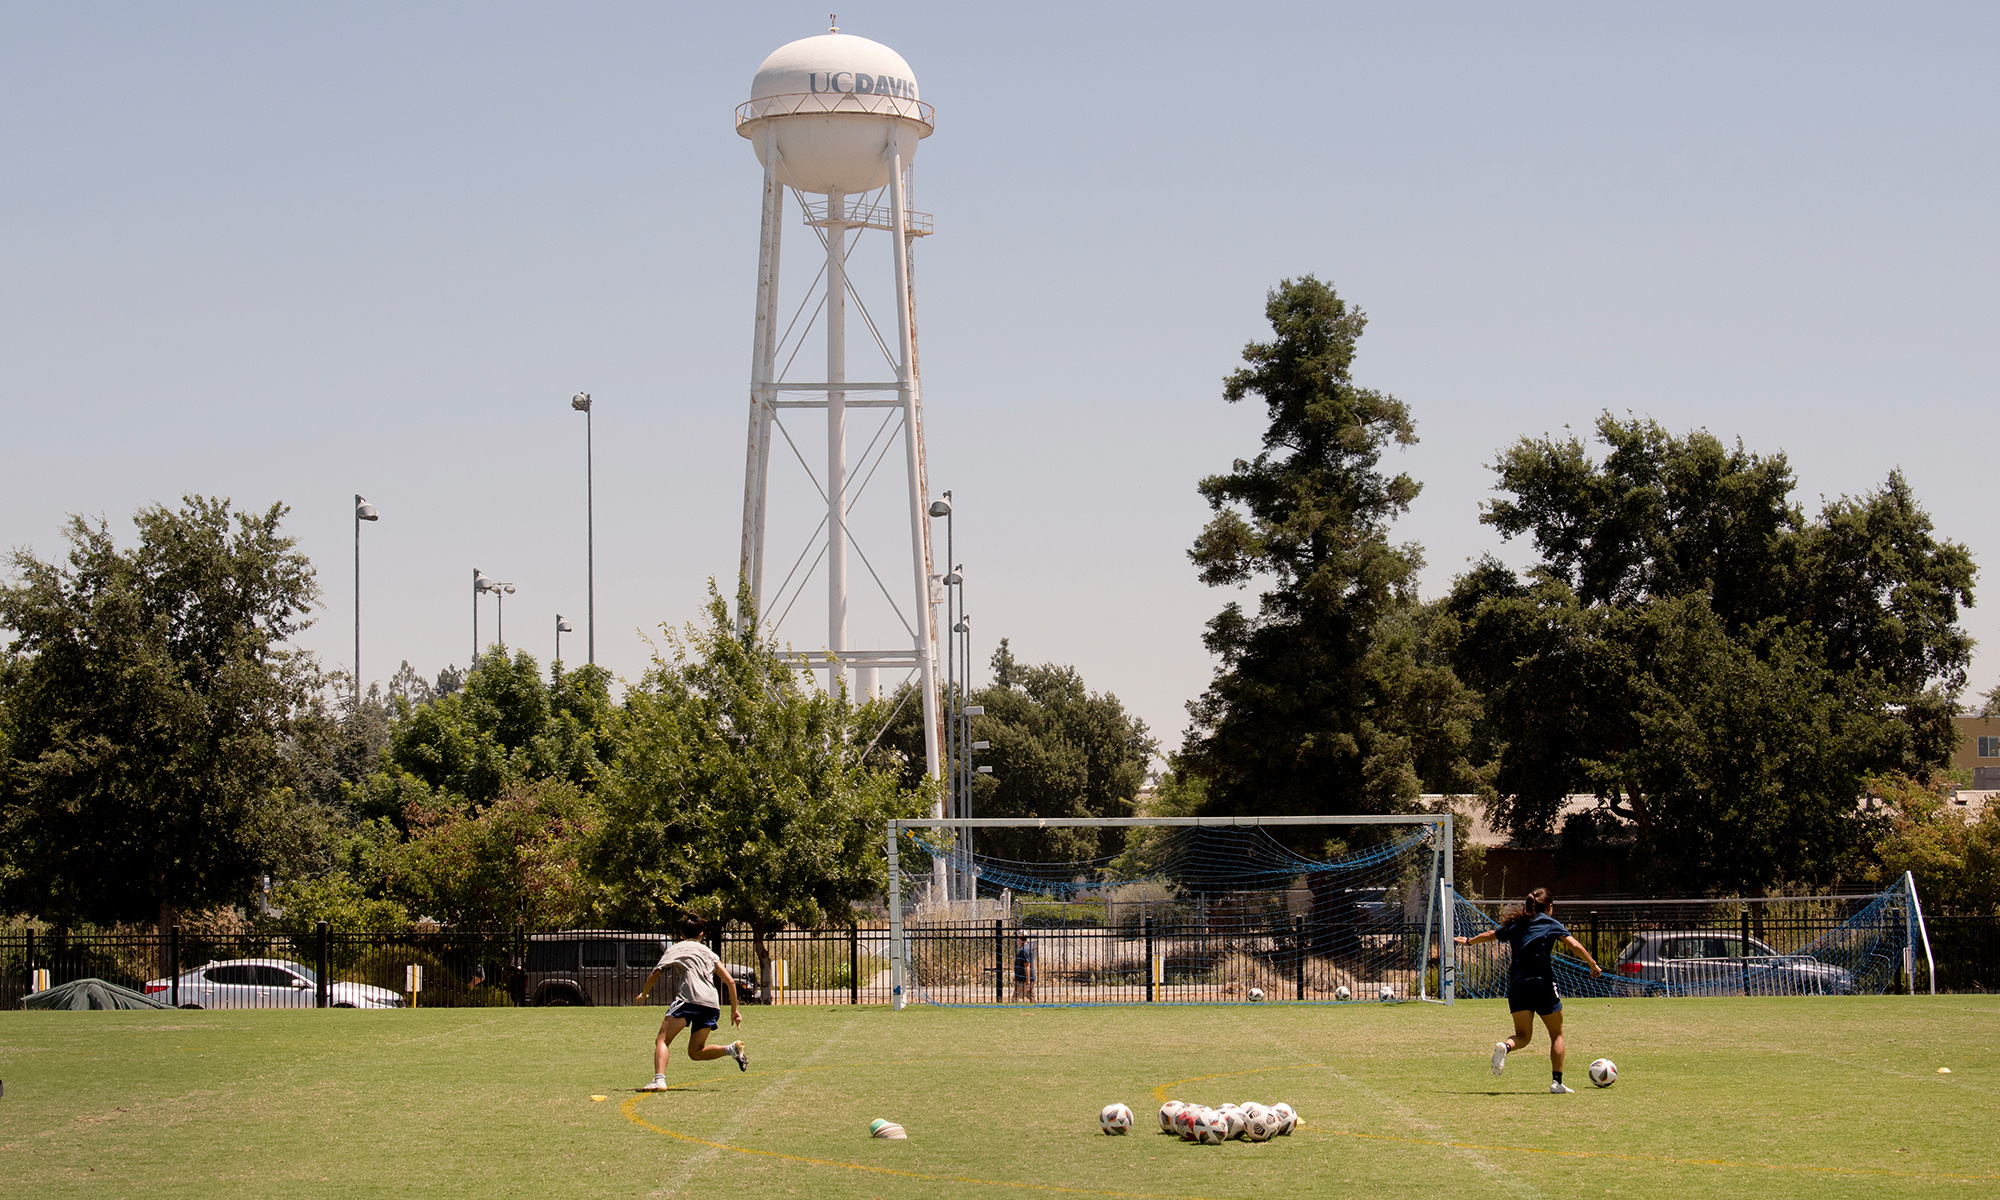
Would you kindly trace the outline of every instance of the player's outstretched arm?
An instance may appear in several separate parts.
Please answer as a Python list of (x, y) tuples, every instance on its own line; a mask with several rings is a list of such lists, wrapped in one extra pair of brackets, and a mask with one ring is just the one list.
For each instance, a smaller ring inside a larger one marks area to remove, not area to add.
[(644, 1002), (660, 976), (661, 970), (656, 966), (649, 974), (642, 988), (637, 997), (637, 1002)]
[(732, 976), (719, 962), (714, 970), (719, 992), (727, 995), (730, 1007), (730, 1019), (733, 1026), (741, 1027), (741, 1015), (739, 1010), (737, 989)]
[(1455, 936), (1453, 940), (1457, 945), (1468, 945), (1495, 940), (1498, 934), (1495, 930), (1489, 929), (1471, 937)]
[(1589, 965), (1593, 978), (1602, 974), (1602, 969), (1586, 947), (1577, 939), (1573, 936), (1566, 936), (1564, 940), (1567, 945)]

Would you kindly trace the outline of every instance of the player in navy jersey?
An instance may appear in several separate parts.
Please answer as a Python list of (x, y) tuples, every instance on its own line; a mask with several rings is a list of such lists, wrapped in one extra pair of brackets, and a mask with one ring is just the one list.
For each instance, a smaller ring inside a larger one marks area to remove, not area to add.
[(1470, 938), (1454, 937), (1459, 946), (1495, 940), (1507, 943), (1512, 949), (1507, 993), (1515, 1031), (1509, 1038), (1495, 1044), (1491, 1065), (1494, 1076), (1502, 1073), (1508, 1053), (1531, 1043), (1534, 1017), (1540, 1014), (1551, 1039), (1552, 1082), (1549, 1091), (1554, 1094), (1574, 1093), (1562, 1080), (1565, 1051), (1561, 998), (1554, 981), (1551, 958), (1557, 943), (1566, 944), (1589, 965), (1593, 978), (1601, 974), (1601, 968), (1585, 946), (1551, 915), (1553, 904), (1545, 887), (1531, 890), (1522, 904), (1505, 911), (1501, 925)]

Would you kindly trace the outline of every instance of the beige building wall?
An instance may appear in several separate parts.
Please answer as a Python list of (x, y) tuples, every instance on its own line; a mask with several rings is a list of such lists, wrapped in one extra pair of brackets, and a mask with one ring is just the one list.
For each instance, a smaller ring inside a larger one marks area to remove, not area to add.
[(1951, 761), (1953, 767), (1970, 771), (1973, 775), (1971, 786), (1974, 790), (2000, 790), (2000, 718), (1990, 718), (1967, 714), (1953, 718), (1959, 737)]

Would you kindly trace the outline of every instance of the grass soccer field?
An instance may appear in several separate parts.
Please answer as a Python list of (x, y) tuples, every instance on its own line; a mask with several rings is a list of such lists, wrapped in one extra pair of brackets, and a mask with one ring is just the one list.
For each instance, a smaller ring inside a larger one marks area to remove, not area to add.
[[(2000, 1196), (2000, 997), (1570, 1001), (1569, 1096), (1550, 1096), (1542, 1035), (1492, 1078), (1487, 1054), (1508, 1025), (1501, 1003), (1003, 1010), (747, 1009), (752, 1064), (673, 1062), (668, 1093), (642, 1094), (657, 1009), (0, 1013), (0, 1193), (24, 1196), (565, 1196), (892, 1197), (1061, 1195), (1215, 1197), (1465, 1195), (1526, 1196)], [(1204, 1103), (1290, 1101), (1305, 1122), (1290, 1138), (1206, 1147), (1158, 1135), (1155, 1111), (1168, 1096)], [(1131, 1137), (1103, 1137), (1095, 1114), (1112, 1100), (1130, 1104), (1140, 1124)], [(1589, 1087), (1584, 1067), (1598, 1055), (1616, 1059), (1622, 1076), (1610, 1090)], [(876, 1116), (903, 1123), (908, 1141), (871, 1140), (866, 1126)]]

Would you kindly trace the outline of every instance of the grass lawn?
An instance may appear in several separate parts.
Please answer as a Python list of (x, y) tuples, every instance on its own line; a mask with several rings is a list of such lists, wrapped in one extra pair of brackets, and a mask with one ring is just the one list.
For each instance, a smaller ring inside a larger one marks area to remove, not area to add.
[[(0, 1013), (0, 1194), (25, 1197), (554, 1196), (898, 1197), (1076, 1195), (1222, 1197), (1445, 1195), (1673, 1197), (2000, 1196), (2000, 996), (1569, 1001), (1571, 1096), (1550, 1096), (1542, 1035), (1495, 1080), (1486, 1059), (1508, 1022), (1501, 1003), (1012, 1010), (748, 1009), (752, 1069), (674, 1059), (670, 1093), (641, 1095), (657, 1009)], [(1168, 1096), (1206, 1103), (1288, 1100), (1305, 1122), (1291, 1138), (1206, 1148), (1156, 1134), (1155, 1109)], [(1130, 1104), (1141, 1122), (1133, 1137), (1102, 1137), (1095, 1113), (1112, 1100)], [(1604, 1091), (1589, 1087), (1584, 1067), (1601, 1054), (1619, 1062), (1620, 1082)], [(881, 1115), (907, 1126), (908, 1142), (870, 1140), (866, 1124)]]

